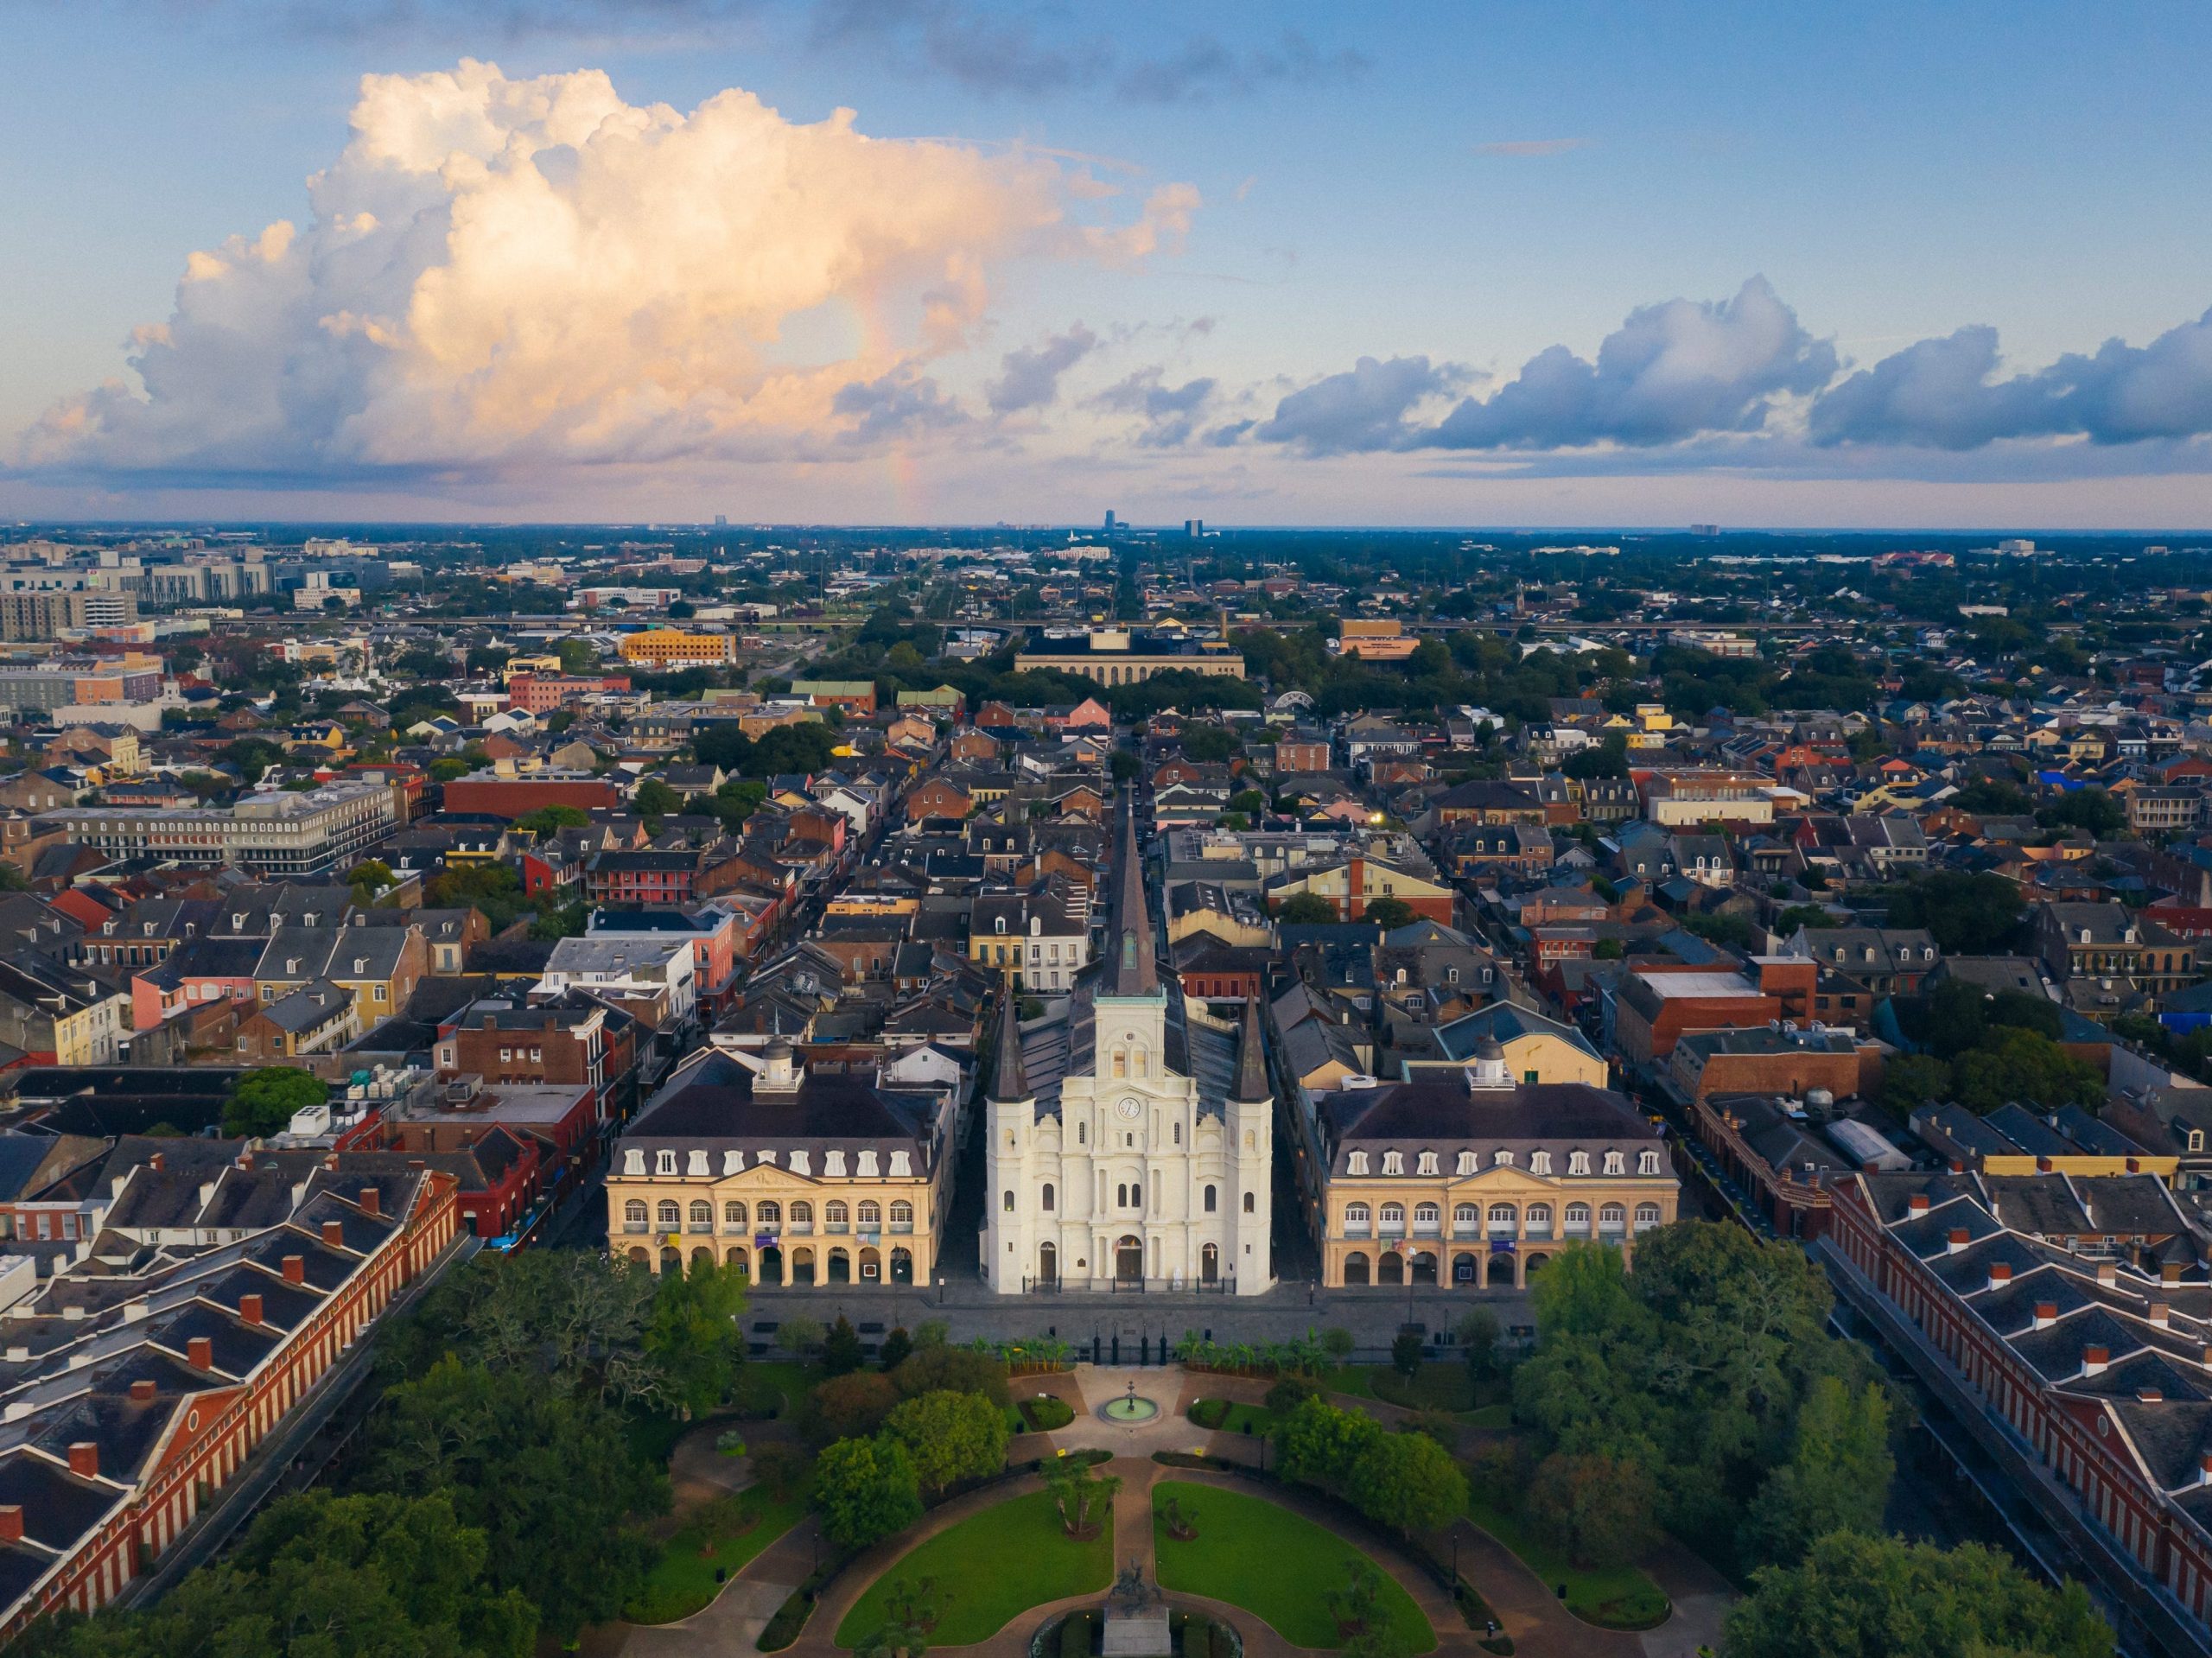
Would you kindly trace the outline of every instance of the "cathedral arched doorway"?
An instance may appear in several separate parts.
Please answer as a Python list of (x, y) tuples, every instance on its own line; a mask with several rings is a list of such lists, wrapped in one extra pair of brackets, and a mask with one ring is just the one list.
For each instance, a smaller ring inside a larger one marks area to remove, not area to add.
[(1423, 1251), (1414, 1254), (1411, 1262), (1411, 1276), (1413, 1284), (1433, 1286), (1437, 1285), (1439, 1271), (1437, 1256), (1433, 1253)]
[(1037, 1278), (1039, 1287), (1056, 1287), (1058, 1283), (1057, 1253), (1056, 1246), (1049, 1242), (1039, 1245)]
[(852, 1279), (851, 1260), (843, 1248), (832, 1248), (827, 1252), (826, 1260), (827, 1282), (834, 1284), (849, 1283)]
[(1370, 1262), (1363, 1251), (1353, 1251), (1345, 1255), (1344, 1262), (1344, 1282), (1346, 1286), (1367, 1286), (1370, 1281)]
[(1376, 1278), (1377, 1285), (1388, 1286), (1396, 1286), (1404, 1285), (1404, 1256), (1397, 1250), (1385, 1250), (1380, 1256)]
[(696, 1273), (712, 1268), (715, 1264), (715, 1255), (711, 1248), (702, 1246), (693, 1248), (690, 1257), (690, 1271)]
[(1200, 1280), (1202, 1284), (1213, 1285), (1219, 1283), (1219, 1252), (1217, 1245), (1209, 1242), (1202, 1248), (1200, 1267)]
[(664, 1246), (659, 1252), (658, 1269), (661, 1273), (682, 1275), (682, 1260), (678, 1251), (672, 1248)]
[(881, 1268), (880, 1252), (874, 1247), (862, 1247), (859, 1255), (859, 1269), (861, 1280), (865, 1282), (875, 1282), (880, 1280)]
[(726, 1251), (724, 1261), (727, 1267), (750, 1277), (751, 1268), (749, 1251), (744, 1246), (732, 1246)]
[(1141, 1287), (1145, 1279), (1144, 1252), (1141, 1239), (1132, 1236), (1125, 1236), (1116, 1242), (1115, 1260), (1115, 1274), (1117, 1286), (1126, 1287)]
[(1548, 1257), (1543, 1254), (1531, 1255), (1526, 1261), (1524, 1271), (1524, 1280), (1533, 1280), (1540, 1270), (1548, 1264)]
[(785, 1262), (783, 1250), (779, 1247), (772, 1246), (761, 1248), (759, 1254), (759, 1267), (758, 1282), (765, 1286), (781, 1286), (785, 1280)]
[(639, 1266), (651, 1267), (651, 1256), (649, 1251), (643, 1246), (634, 1246), (628, 1252), (629, 1260)]
[(891, 1270), (892, 1282), (899, 1284), (912, 1284), (913, 1280), (913, 1261), (911, 1251), (904, 1247), (894, 1247), (891, 1253)]
[(816, 1282), (816, 1264), (814, 1252), (810, 1248), (800, 1248), (793, 1250), (791, 1256), (791, 1281), (795, 1285), (813, 1286)]
[(1471, 1286), (1477, 1283), (1479, 1276), (1477, 1258), (1471, 1254), (1460, 1253), (1452, 1257), (1452, 1276), (1455, 1285)]
[(1515, 1263), (1513, 1255), (1501, 1252), (1491, 1255), (1488, 1259), (1485, 1282), (1489, 1287), (1512, 1287), (1515, 1281)]

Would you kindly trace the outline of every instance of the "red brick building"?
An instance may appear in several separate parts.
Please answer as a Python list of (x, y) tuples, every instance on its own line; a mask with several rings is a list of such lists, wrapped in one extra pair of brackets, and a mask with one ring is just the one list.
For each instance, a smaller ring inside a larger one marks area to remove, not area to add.
[(629, 691), (632, 683), (627, 674), (583, 676), (518, 674), (507, 680), (505, 689), (512, 708), (536, 715), (547, 714), (587, 696)]
[[(454, 1238), (460, 1220), (452, 1177), (372, 1154), (331, 1153), (296, 1170), (302, 1194), (283, 1223), (251, 1231), (180, 1262), (163, 1255), (139, 1282), (107, 1274), (94, 1312), (65, 1320), (63, 1306), (85, 1307), (77, 1278), (64, 1271), (0, 1318), (0, 1340), (39, 1356), (16, 1366), (1, 1391), (16, 1437), (0, 1458), (0, 1638), (12, 1638), (39, 1617), (64, 1608), (89, 1613), (109, 1603), (156, 1560), (242, 1468), (297, 1401), (362, 1337), (400, 1291), (434, 1261)], [(111, 1213), (127, 1210), (133, 1183), (201, 1178), (200, 1172), (170, 1176), (148, 1164), (136, 1166), (116, 1190)]]
[(2212, 1603), (2212, 1431), (2202, 1394), (2212, 1327), (2203, 1305), (2206, 1271), (2171, 1195), (2155, 1177), (1995, 1176), (1915, 1172), (1847, 1174), (1836, 1181), (1827, 1244), (1847, 1266), (1847, 1295), (1897, 1337), (1917, 1372), (1963, 1418), (2113, 1598), (2139, 1614), (2162, 1649), (2202, 1649)]
[(613, 781), (579, 774), (522, 778), (504, 778), (481, 772), (444, 784), (444, 810), (454, 813), (480, 813), (512, 820), (551, 805), (566, 805), (587, 811), (618, 810), (621, 804), (620, 793)]

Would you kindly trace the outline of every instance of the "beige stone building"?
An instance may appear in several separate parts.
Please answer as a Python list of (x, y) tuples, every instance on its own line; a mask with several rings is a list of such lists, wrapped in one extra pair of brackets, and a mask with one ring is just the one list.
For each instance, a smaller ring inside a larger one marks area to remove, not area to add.
[(1660, 1131), (1618, 1094), (1580, 1083), (1516, 1084), (1494, 1040), (1463, 1075), (1426, 1074), (1413, 1081), (1339, 1089), (1318, 1102), (1325, 1170), (1320, 1242), (1325, 1287), (1448, 1284), (1466, 1289), (1522, 1287), (1567, 1242), (1597, 1240), (1618, 1245), (1632, 1260), (1637, 1236), (1676, 1219), (1679, 1185), (1666, 1157)]
[(737, 1265), (760, 1286), (926, 1282), (933, 1270), (943, 1202), (948, 1195), (951, 1101), (946, 1093), (883, 1088), (874, 1073), (810, 1071), (779, 1039), (760, 1054), (704, 1050), (671, 1076), (619, 1141), (606, 1184), (611, 1248), (662, 1273), (707, 1260)]

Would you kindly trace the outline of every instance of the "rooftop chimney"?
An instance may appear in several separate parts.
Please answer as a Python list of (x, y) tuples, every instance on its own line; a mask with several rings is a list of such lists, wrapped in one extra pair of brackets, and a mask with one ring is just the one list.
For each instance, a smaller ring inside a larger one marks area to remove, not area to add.
[(2109, 1362), (2108, 1348), (2099, 1345), (2090, 1345), (2083, 1349), (2082, 1374), (2085, 1378), (2100, 1375), (2107, 1368)]
[(79, 1441), (71, 1443), (67, 1450), (68, 1464), (72, 1473), (80, 1478), (89, 1480), (99, 1477), (99, 1448), (95, 1441)]
[(2164, 1396), (2162, 1389), (2155, 1387), (2146, 1387), (2138, 1390), (2136, 1396), (2138, 1402), (2143, 1404), (2156, 1404), (2163, 1402)]
[(2200, 1464), (2197, 1483), (2200, 1486), (2212, 1483), (2212, 1452), (2206, 1452), (2200, 1456)]
[(340, 1248), (345, 1245), (344, 1229), (342, 1222), (334, 1220), (327, 1220), (321, 1223), (321, 1242), (326, 1248)]
[(2177, 1263), (2167, 1262), (2160, 1265), (2160, 1282), (2164, 1285), (2177, 1285), (2182, 1280), (2182, 1267)]
[(20, 1504), (0, 1505), (0, 1542), (21, 1541), (24, 1534), (22, 1509)]
[(2132, 1156), (2126, 1159), (2125, 1165), (2126, 1172), (2131, 1175), (2141, 1173), (2141, 1166), (2139, 1159)]
[(1967, 1248), (1970, 1241), (1969, 1230), (1963, 1227), (1955, 1227), (1948, 1229), (1948, 1253), (1957, 1253)]
[(304, 1258), (297, 1255), (289, 1255), (283, 1257), (282, 1267), (283, 1279), (288, 1284), (301, 1285), (304, 1283)]
[(1949, 1160), (1948, 1166), (1949, 1173), (1955, 1176), (1964, 1173), (1963, 1164), (1959, 1159), (1954, 1159)]
[(365, 1215), (374, 1217), (381, 1216), (381, 1200), (380, 1189), (372, 1186), (361, 1188), (358, 1205)]
[(249, 1293), (240, 1295), (238, 1305), (239, 1315), (243, 1322), (250, 1325), (260, 1326), (264, 1320), (263, 1298), (259, 1294)]
[(1926, 1193), (1914, 1193), (1908, 1199), (1909, 1215), (1916, 1217), (1928, 1214), (1930, 1205), (1930, 1200)]
[(2152, 1302), (2147, 1308), (2148, 1321), (2156, 1328), (2165, 1329), (2170, 1327), (2170, 1308), (2165, 1303)]
[(149, 1160), (149, 1166), (154, 1172), (163, 1172), (165, 1168), (165, 1153), (156, 1151), (151, 1155)]
[(2101, 1287), (2113, 1287), (2116, 1286), (2117, 1277), (2117, 1267), (2115, 1263), (2103, 1262), (2097, 1265), (2096, 1271), (2096, 1281)]
[(2039, 1302), (2035, 1305), (2032, 1328), (2038, 1330), (2048, 1328), (2056, 1321), (2058, 1309), (2054, 1302)]
[(193, 1368), (202, 1370), (213, 1369), (212, 1338), (205, 1337), (194, 1337), (188, 1340), (188, 1362)]
[(150, 1378), (139, 1378), (132, 1381), (130, 1385), (129, 1393), (130, 1398), (137, 1402), (150, 1402), (156, 1396), (157, 1382)]
[(1993, 1291), (2008, 1287), (2012, 1279), (2012, 1268), (2009, 1263), (1999, 1261), (1990, 1264), (1988, 1274), (1988, 1287)]
[(2037, 1173), (2045, 1174), (2052, 1172), (2053, 1166), (2051, 1159), (2046, 1156), (2037, 1156), (2036, 1166)]

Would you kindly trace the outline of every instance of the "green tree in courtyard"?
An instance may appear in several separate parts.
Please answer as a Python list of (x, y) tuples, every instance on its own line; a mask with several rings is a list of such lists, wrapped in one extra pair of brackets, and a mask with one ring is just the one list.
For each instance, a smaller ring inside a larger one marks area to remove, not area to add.
[(1282, 924), (1325, 924), (1336, 922), (1338, 918), (1335, 906), (1326, 899), (1313, 893), (1300, 893), (1293, 895), (1282, 902), (1276, 912), (1275, 919)]
[(286, 1131), (295, 1113), (323, 1103), (329, 1096), (328, 1085), (309, 1072), (282, 1065), (251, 1070), (239, 1077), (222, 1111), (222, 1128), (226, 1135), (265, 1137)]
[(669, 1405), (696, 1413), (712, 1410), (728, 1397), (743, 1356), (743, 1338), (737, 1322), (746, 1305), (747, 1275), (738, 1266), (702, 1261), (684, 1273), (669, 1272), (660, 1274), (642, 1344), (644, 1354), (659, 1370)]
[(908, 1398), (893, 1409), (885, 1421), (886, 1432), (906, 1445), (922, 1488), (933, 1495), (957, 1483), (995, 1473), (1004, 1465), (1008, 1431), (1003, 1407), (982, 1394), (934, 1390)]
[(918, 1476), (912, 1458), (904, 1443), (887, 1433), (868, 1439), (843, 1439), (826, 1446), (816, 1461), (814, 1487), (816, 1505), (822, 1514), (824, 1530), (832, 1540), (847, 1548), (859, 1548), (912, 1524), (923, 1513)]
[(1409, 1432), (1382, 1435), (1367, 1446), (1351, 1464), (1345, 1494), (1370, 1519), (1408, 1534), (1440, 1528), (1467, 1509), (1468, 1490), (1465, 1477), (1446, 1451), (1426, 1433)]

